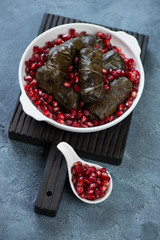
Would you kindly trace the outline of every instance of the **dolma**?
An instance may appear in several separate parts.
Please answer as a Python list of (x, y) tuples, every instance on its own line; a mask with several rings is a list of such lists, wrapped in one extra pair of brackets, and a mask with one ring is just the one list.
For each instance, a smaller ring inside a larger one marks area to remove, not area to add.
[(91, 47), (87, 47), (89, 48), (85, 48), (81, 49), (79, 56), (79, 65), (78, 70), (79, 68), (80, 84), (81, 91), (80, 93), (83, 100), (87, 103), (95, 102), (100, 101), (103, 99), (105, 92), (103, 80), (102, 75), (102, 51), (99, 50)]
[(119, 78), (114, 80), (110, 85), (110, 89), (105, 92), (105, 99), (100, 102), (88, 104), (88, 108), (91, 113), (92, 117), (95, 116), (96, 116), (101, 119), (103, 119), (106, 117), (111, 115), (117, 110), (118, 106), (128, 98), (133, 86), (131, 82), (128, 78), (124, 77), (119, 77)]
[(108, 52), (103, 54), (103, 68), (108, 69), (108, 70), (111, 69), (116, 70), (118, 69), (125, 70), (125, 64), (123, 59), (120, 53), (113, 52), (115, 51), (113, 50), (109, 51)]
[(36, 78), (38, 82), (38, 86), (44, 90), (49, 94), (52, 94), (59, 103), (61, 105), (67, 110), (69, 110), (72, 108), (77, 108), (78, 104), (79, 94), (74, 92), (73, 88), (66, 88), (63, 86), (68, 68), (72, 61), (76, 56), (82, 48), (88, 46), (88, 45), (93, 46), (95, 45), (95, 37), (91, 35), (81, 35), (77, 37), (69, 40), (60, 45), (58, 45), (50, 49), (50, 50), (46, 57), (45, 65), (38, 69), (36, 74)]

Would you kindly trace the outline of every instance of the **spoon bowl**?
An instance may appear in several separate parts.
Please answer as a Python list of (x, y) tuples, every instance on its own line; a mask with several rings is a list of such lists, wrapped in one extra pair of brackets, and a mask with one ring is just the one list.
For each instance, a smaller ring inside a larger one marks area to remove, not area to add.
[(61, 151), (65, 158), (67, 165), (68, 170), (68, 174), (70, 185), (72, 189), (72, 190), (77, 197), (82, 201), (86, 203), (94, 204), (99, 203), (107, 199), (110, 194), (112, 190), (113, 186), (112, 178), (108, 171), (107, 171), (109, 178), (110, 176), (110, 182), (107, 191), (106, 191), (104, 196), (100, 198), (94, 200), (90, 200), (86, 199), (80, 197), (76, 191), (72, 181), (72, 176), (71, 169), (74, 163), (79, 162), (79, 160), (82, 164), (86, 164), (90, 167), (94, 167), (97, 169), (103, 168), (102, 167), (102, 166), (95, 164), (90, 163), (83, 160), (78, 156), (74, 150), (68, 143), (64, 142), (60, 142), (57, 146), (57, 148)]

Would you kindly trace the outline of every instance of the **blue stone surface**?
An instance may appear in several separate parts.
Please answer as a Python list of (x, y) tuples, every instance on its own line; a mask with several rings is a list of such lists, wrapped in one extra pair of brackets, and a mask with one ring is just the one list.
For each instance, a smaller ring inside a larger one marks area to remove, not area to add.
[[(130, 1), (86, 0), (77, 1), (71, 0), (34, 0), (0, 0), (0, 74), (1, 78), (0, 89), (0, 209), (0, 240), (42, 240), (46, 239), (63, 240), (100, 240), (104, 239), (111, 240), (160, 240), (160, 94), (160, 75), (159, 71), (160, 65), (160, 0), (134, 0)], [(20, 90), (18, 82), (18, 67), (20, 59), (26, 47), (36, 36), (42, 19), (45, 12), (78, 19), (146, 34), (149, 38), (148, 48), (145, 56), (144, 67), (146, 80), (143, 95), (134, 112), (122, 164), (117, 166), (102, 164), (112, 174), (114, 187), (111, 196), (104, 202), (97, 205), (86, 205), (73, 196), (68, 184), (66, 184), (57, 216), (53, 218), (34, 214), (34, 204), (45, 165), (44, 148), (13, 141), (8, 138), (8, 128)]]

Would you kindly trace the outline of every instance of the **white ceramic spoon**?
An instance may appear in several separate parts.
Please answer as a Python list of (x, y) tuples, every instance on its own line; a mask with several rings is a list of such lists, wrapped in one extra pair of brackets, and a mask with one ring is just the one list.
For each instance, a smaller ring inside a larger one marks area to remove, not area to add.
[(61, 151), (65, 158), (67, 163), (68, 172), (69, 180), (71, 187), (75, 195), (82, 201), (87, 203), (94, 204), (99, 203), (105, 200), (110, 194), (112, 190), (113, 184), (111, 175), (107, 172), (110, 178), (110, 183), (108, 188), (104, 196), (104, 197), (94, 200), (89, 200), (81, 198), (77, 193), (72, 182), (72, 176), (71, 169), (74, 163), (78, 161), (82, 162), (82, 164), (87, 164), (89, 166), (93, 166), (97, 168), (97, 169), (102, 168), (102, 166), (95, 164), (94, 164), (84, 161), (80, 158), (79, 157), (73, 149), (68, 143), (64, 142), (60, 142), (57, 146), (57, 148)]

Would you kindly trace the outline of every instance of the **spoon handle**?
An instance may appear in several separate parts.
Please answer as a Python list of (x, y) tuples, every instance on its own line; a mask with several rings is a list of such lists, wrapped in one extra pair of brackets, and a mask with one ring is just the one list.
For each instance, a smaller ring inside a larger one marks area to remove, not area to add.
[(60, 142), (57, 146), (57, 148), (61, 151), (65, 158), (66, 159), (68, 168), (70, 169), (73, 164), (78, 161), (82, 161), (71, 146), (68, 143), (64, 142)]

